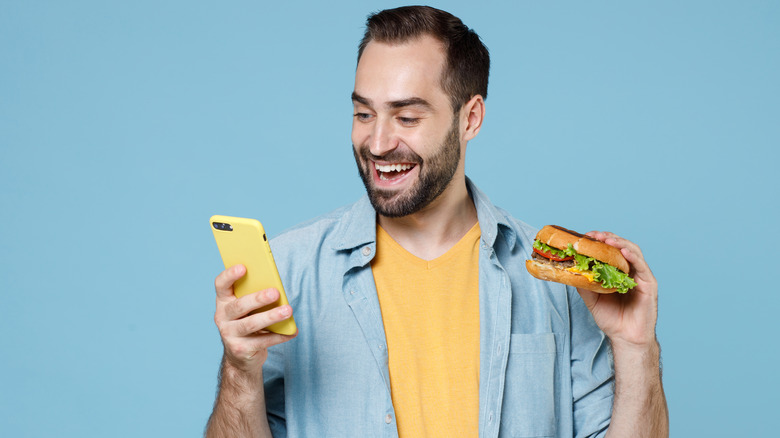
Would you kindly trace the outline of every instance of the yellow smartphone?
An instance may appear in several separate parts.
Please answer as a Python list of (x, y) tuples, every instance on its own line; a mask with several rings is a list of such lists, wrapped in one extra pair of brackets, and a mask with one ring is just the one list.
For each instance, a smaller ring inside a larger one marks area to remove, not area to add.
[[(279, 291), (280, 296), (277, 301), (251, 313), (263, 312), (272, 308), (288, 304), (287, 297), (276, 266), (266, 234), (261, 223), (254, 219), (215, 215), (210, 218), (211, 227), (221, 256), (226, 269), (237, 264), (243, 264), (246, 268), (246, 274), (234, 283), (233, 288), (235, 296), (239, 297), (272, 287)], [(295, 334), (297, 329), (294, 319), (290, 318), (270, 325), (267, 330), (277, 333), (288, 335)]]

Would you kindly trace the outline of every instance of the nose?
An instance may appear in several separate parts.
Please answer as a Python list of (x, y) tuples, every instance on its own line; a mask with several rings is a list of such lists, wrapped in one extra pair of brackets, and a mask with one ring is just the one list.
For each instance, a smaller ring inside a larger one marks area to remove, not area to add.
[(388, 121), (377, 119), (372, 127), (368, 141), (369, 149), (372, 154), (376, 156), (383, 156), (398, 147), (398, 140), (391, 125)]

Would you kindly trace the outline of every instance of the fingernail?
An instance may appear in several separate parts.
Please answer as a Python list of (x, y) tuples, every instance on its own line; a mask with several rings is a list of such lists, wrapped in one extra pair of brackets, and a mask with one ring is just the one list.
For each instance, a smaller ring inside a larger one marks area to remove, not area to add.
[(281, 306), (279, 310), (279, 314), (284, 317), (287, 317), (291, 315), (291, 308), (288, 306)]
[(272, 289), (266, 292), (266, 297), (269, 299), (275, 299), (276, 297), (276, 291)]

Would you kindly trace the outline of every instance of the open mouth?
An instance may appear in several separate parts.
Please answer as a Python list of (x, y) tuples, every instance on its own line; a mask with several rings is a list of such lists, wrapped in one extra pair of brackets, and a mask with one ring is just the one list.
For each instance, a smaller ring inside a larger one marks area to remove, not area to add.
[(384, 165), (374, 163), (379, 179), (383, 181), (392, 181), (401, 178), (410, 172), (417, 165), (409, 163), (405, 163)]

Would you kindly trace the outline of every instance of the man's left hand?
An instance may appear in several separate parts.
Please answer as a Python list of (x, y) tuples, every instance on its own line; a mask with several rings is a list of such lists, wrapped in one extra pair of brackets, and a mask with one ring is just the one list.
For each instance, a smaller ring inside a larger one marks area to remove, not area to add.
[(629, 274), (638, 285), (626, 293), (601, 294), (578, 288), (578, 292), (593, 315), (595, 322), (610, 339), (614, 347), (646, 348), (656, 343), (655, 330), (657, 318), (658, 287), (656, 280), (644, 258), (640, 248), (632, 242), (609, 232), (591, 231), (587, 235), (619, 249), (631, 266)]

